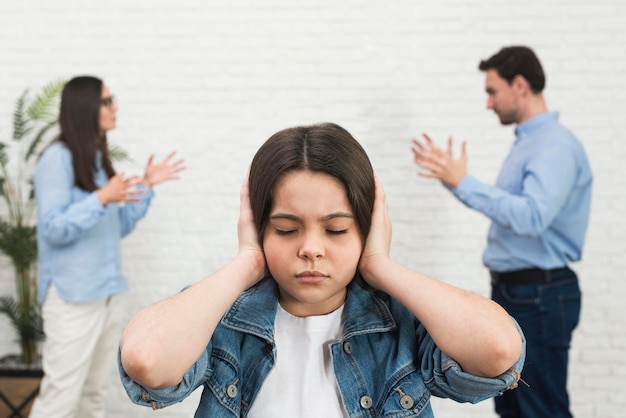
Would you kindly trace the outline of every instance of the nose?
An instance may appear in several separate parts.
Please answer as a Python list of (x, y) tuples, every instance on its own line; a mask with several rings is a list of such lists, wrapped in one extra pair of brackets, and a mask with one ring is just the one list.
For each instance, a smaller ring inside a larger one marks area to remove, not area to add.
[(488, 96), (487, 104), (487, 108), (488, 110), (493, 109), (493, 100), (492, 96)]
[(324, 252), (323, 239), (317, 234), (313, 233), (309, 233), (304, 236), (302, 243), (298, 252), (298, 256), (305, 259), (310, 260), (318, 260), (324, 257)]

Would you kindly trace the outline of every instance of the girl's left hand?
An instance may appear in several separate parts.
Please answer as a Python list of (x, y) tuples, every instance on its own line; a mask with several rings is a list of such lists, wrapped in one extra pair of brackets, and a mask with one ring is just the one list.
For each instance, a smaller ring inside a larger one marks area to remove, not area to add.
[(376, 272), (383, 268), (382, 264), (389, 260), (389, 256), (392, 233), (392, 226), (388, 214), (386, 196), (381, 183), (375, 174), (375, 199), (372, 214), (371, 226), (359, 265), (359, 270), (367, 282), (374, 287), (381, 288), (376, 278), (382, 276)]
[(177, 174), (185, 169), (184, 160), (180, 159), (174, 162), (170, 162), (176, 153), (176, 151), (172, 151), (165, 159), (159, 163), (153, 163), (154, 155), (150, 156), (146, 166), (145, 175), (144, 173), (143, 183), (146, 187), (150, 188), (157, 184), (162, 182), (179, 178)]

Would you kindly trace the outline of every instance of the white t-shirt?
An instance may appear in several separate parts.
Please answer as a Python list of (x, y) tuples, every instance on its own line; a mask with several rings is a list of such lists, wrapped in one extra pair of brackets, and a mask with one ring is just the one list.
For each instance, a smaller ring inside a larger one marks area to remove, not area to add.
[(275, 339), (277, 354), (276, 363), (265, 380), (250, 410), (249, 418), (262, 418), (286, 416), (304, 418), (347, 418), (333, 370), (329, 344), (341, 337), (343, 305), (332, 313), (320, 316), (298, 317), (291, 315), (279, 305), (275, 321)]

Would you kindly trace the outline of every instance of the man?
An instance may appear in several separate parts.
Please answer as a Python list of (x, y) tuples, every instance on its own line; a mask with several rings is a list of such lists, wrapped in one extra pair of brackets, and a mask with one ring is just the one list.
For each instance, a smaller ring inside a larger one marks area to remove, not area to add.
[(440, 148), (425, 134), (423, 140), (413, 140), (414, 162), (424, 170), (419, 175), (439, 180), (465, 205), (482, 213), (492, 220), (482, 261), (490, 270), (493, 299), (504, 307), (520, 324), (527, 339), (527, 358), (521, 378), (526, 384), (495, 399), (496, 411), (501, 417), (550, 418), (571, 417), (567, 387), (568, 352), (572, 333), (578, 322), (581, 302), (577, 276), (567, 264), (580, 260), (589, 217), (592, 183), (592, 175), (585, 151), (575, 136), (558, 122), (558, 112), (548, 112), (542, 92), (545, 85), (545, 78), (541, 64), (532, 50), (521, 45), (504, 48), (488, 59), (480, 62), (479, 68), (486, 76), (487, 108), (494, 111), (503, 125), (516, 124), (515, 140), (503, 165), (495, 186), (485, 184), (468, 174), (466, 146), (462, 144), (460, 158), (453, 158), (451, 138), (445, 150)]

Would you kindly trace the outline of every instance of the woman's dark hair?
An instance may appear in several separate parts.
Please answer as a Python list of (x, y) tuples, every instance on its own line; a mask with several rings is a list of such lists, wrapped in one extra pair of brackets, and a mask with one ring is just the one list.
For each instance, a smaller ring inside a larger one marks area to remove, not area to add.
[(108, 151), (106, 134), (100, 131), (99, 120), (103, 81), (91, 76), (78, 76), (66, 83), (62, 92), (59, 118), (60, 126), (60, 134), (58, 140), (64, 143), (71, 152), (75, 184), (79, 187), (90, 192), (99, 188), (95, 183), (96, 159), (97, 150), (101, 151), (103, 167), (109, 179), (116, 174), (112, 165)]
[(498, 52), (486, 60), (479, 61), (479, 70), (484, 71), (491, 69), (495, 69), (500, 77), (505, 79), (510, 85), (517, 74), (523, 76), (529, 84), (531, 89), (534, 93), (540, 93), (545, 87), (546, 80), (542, 66), (538, 58), (531, 48), (523, 46), (511, 46), (503, 48)]
[(369, 233), (375, 194), (373, 169), (365, 151), (347, 130), (333, 123), (325, 123), (315, 125), (294, 127), (282, 130), (274, 134), (260, 147), (252, 161), (249, 178), (250, 200), (259, 240), (262, 240), (274, 199), (274, 188), (280, 178), (290, 172), (300, 170), (308, 170), (327, 174), (337, 179), (344, 186), (363, 244)]

